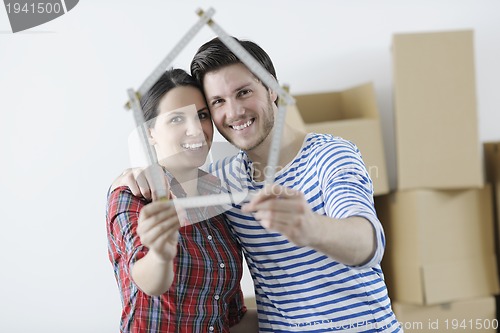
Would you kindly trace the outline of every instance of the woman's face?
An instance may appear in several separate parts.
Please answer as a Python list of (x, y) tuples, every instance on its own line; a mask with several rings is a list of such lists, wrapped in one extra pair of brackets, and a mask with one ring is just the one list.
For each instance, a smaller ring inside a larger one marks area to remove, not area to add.
[(151, 143), (155, 145), (157, 156), (160, 163), (172, 171), (184, 171), (199, 167), (204, 164), (213, 139), (213, 127), (209, 111), (204, 98), (201, 92), (197, 88), (189, 86), (180, 86), (171, 90), (161, 98), (158, 108), (159, 110), (154, 126), (150, 129), (151, 139)]

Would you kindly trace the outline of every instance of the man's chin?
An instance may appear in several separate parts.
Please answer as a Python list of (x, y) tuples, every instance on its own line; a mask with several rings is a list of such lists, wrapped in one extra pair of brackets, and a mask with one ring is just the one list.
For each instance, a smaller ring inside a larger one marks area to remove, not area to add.
[(246, 141), (242, 142), (231, 142), (234, 146), (241, 150), (248, 151), (250, 151), (256, 148), (260, 143), (258, 143), (254, 141), (250, 142), (251, 141)]
[(247, 140), (240, 138), (242, 137), (237, 137), (237, 135), (232, 136), (232, 137), (226, 134), (223, 134), (223, 137), (230, 143), (238, 149), (246, 151), (249, 151), (257, 147), (263, 140), (255, 140), (255, 138), (251, 138)]

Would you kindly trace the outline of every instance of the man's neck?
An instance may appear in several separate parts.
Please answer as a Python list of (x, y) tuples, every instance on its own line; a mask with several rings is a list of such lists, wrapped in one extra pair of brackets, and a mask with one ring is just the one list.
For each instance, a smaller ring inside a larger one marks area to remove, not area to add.
[[(278, 171), (290, 163), (297, 154), (301, 148), (306, 135), (307, 134), (286, 125), (284, 127), (280, 144), (279, 157), (278, 163), (276, 171)], [(265, 180), (265, 172), (267, 165), (271, 148), (272, 137), (274, 133), (274, 129), (265, 140), (258, 147), (246, 152), (250, 159), (252, 160), (254, 168), (254, 179), (257, 181), (261, 181)]]

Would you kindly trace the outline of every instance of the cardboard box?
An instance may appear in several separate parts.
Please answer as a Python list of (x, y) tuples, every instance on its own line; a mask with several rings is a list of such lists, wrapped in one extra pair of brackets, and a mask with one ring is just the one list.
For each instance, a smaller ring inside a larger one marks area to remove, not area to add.
[(296, 129), (300, 130), (304, 132), (307, 132), (305, 124), (296, 105), (288, 105), (287, 108), (286, 119), (286, 123), (292, 127)]
[(397, 302), (392, 303), (393, 310), (398, 320), (406, 333), (419, 332), (417, 333), (456, 331), (465, 332), (497, 332), (498, 324), (498, 320), (496, 316), (496, 306), (494, 296), (479, 298), (431, 306), (422, 306), (405, 304)]
[(491, 295), (499, 292), (499, 283), (496, 268), (496, 258), (494, 249), (492, 211), (491, 186), (487, 185), (482, 189), (456, 190), (441, 191), (435, 190), (417, 190), (396, 192), (376, 199), (376, 208), (386, 234), (386, 250), (382, 263), (390, 296), (397, 301), (414, 304), (429, 305)]
[(483, 144), (484, 150), (484, 155), (486, 171), (486, 180), (493, 184), (494, 191), (493, 192), (493, 199), (494, 205), (493, 209), (495, 224), (495, 233), (496, 237), (495, 239), (496, 245), (497, 263), (497, 267), (499, 267), (499, 277), (500, 275), (500, 142), (487, 142)]
[(344, 91), (320, 93), (293, 96), (296, 100), (297, 110), (291, 109), (286, 121), (291, 125), (307, 132), (325, 133), (338, 136), (353, 142), (360, 150), (367, 170), (373, 182), (375, 195), (385, 194), (389, 192), (388, 180), (379, 115), (372, 83), (367, 83)]
[(481, 188), (484, 184), (481, 154), (481, 146), (478, 134), (478, 123), (475, 81), (473, 31), (453, 31), (449, 32), (398, 34), (393, 36), (394, 105), (397, 167), (397, 188), (400, 190), (422, 188), (441, 189)]
[(486, 171), (486, 177), (487, 181), (496, 184), (500, 184), (500, 142), (486, 142), (483, 144), (484, 150), (485, 163)]

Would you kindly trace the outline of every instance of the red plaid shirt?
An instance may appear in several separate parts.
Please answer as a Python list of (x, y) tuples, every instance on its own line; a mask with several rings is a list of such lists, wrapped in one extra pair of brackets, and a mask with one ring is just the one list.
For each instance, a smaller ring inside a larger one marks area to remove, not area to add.
[[(132, 279), (131, 270), (134, 263), (145, 255), (148, 250), (141, 242), (136, 230), (140, 209), (149, 202), (132, 195), (128, 188), (120, 187), (111, 192), (108, 197), (107, 212), (108, 253), (121, 294), (123, 308), (119, 332), (229, 332), (229, 327), (239, 322), (246, 310), (240, 286), (240, 281), (242, 274), (242, 262), (241, 249), (234, 237), (224, 216), (213, 211), (203, 216), (215, 216), (204, 220), (198, 218), (201, 222), (182, 227), (179, 232), (178, 254), (174, 261), (175, 278), (169, 290), (161, 296), (156, 297), (148, 296), (139, 289)], [(199, 180), (199, 192), (207, 195), (207, 189), (213, 187), (215, 177), (206, 174)], [(187, 216), (197, 213), (192, 211)]]

